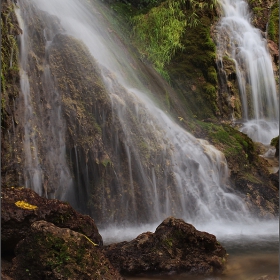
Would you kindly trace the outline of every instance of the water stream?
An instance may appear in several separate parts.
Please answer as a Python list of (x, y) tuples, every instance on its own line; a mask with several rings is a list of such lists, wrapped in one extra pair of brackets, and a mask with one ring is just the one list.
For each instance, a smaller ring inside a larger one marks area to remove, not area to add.
[[(103, 77), (110, 96), (115, 117), (120, 121), (125, 139), (125, 146), (127, 158), (130, 186), (129, 184), (130, 201), (126, 201), (128, 208), (121, 220), (130, 222), (137, 221), (141, 209), (137, 208), (136, 202), (137, 196), (134, 174), (137, 173), (142, 185), (137, 191), (144, 201), (146, 216), (146, 222), (158, 222), (163, 220), (166, 216), (173, 215), (196, 225), (200, 224), (217, 222), (224, 223), (230, 221), (241, 225), (254, 223), (254, 219), (251, 217), (241, 199), (233, 193), (228, 182), (228, 172), (226, 160), (223, 154), (204, 140), (197, 139), (174, 122), (163, 110), (156, 106), (149, 96), (149, 92), (139, 78), (132, 66), (127, 52), (114, 40), (104, 23), (96, 15), (100, 14), (93, 6), (90, 11), (82, 1), (66, 0), (30, 1), (40, 9), (59, 18), (61, 24), (66, 32), (79, 39), (86, 45), (95, 59), (99, 62)], [(61, 147), (60, 141), (63, 137), (63, 120), (61, 120), (61, 129), (53, 127), (49, 132), (56, 140), (52, 142)], [(57, 101), (55, 116), (51, 116), (56, 124), (61, 117), (59, 113), (60, 105)], [(155, 156), (147, 162), (141, 153), (151, 150)], [(49, 75), (43, 75), (43, 80), (46, 84), (53, 85)], [(104, 211), (108, 211), (119, 205), (104, 204)], [(63, 158), (53, 155), (52, 159), (60, 163)], [(132, 115), (133, 122), (128, 119), (128, 115)], [(142, 139), (141, 144), (137, 143), (138, 138)], [(61, 135), (53, 135), (56, 130)], [(118, 222), (117, 216), (113, 222)], [(145, 148), (140, 151), (139, 146)], [(133, 173), (132, 168), (138, 171)], [(48, 45), (53, 44), (48, 40)]]
[(243, 125), (241, 131), (247, 134), (253, 141), (260, 142), (266, 145), (270, 143), (271, 139), (279, 135), (279, 108), (273, 69), (272, 62), (267, 46), (267, 42), (259, 30), (250, 23), (251, 15), (248, 4), (245, 0), (219, 0), (223, 13), (223, 15), (218, 26), (219, 35), (218, 46), (218, 55), (222, 61), (223, 56), (228, 56), (234, 60), (241, 98), (242, 106)]
[[(182, 128), (162, 109), (152, 101), (152, 93), (141, 80), (136, 70), (138, 67), (135, 61), (131, 59), (129, 52), (117, 41), (111, 29), (101, 17), (100, 7), (81, 0), (24, 0), (29, 5), (33, 5), (49, 14), (58, 18), (64, 33), (72, 36), (84, 43), (99, 65), (103, 81), (108, 92), (114, 119), (120, 123), (120, 129), (112, 141), (112, 149), (115, 153), (114, 171), (119, 183), (102, 189), (102, 202), (101, 211), (106, 218), (106, 223), (99, 222), (100, 229), (105, 242), (120, 241), (134, 238), (143, 231), (153, 230), (166, 217), (172, 215), (191, 223), (198, 229), (215, 234), (222, 240), (241, 240), (255, 236), (271, 236), (278, 238), (278, 221), (263, 222), (261, 227), (259, 221), (251, 216), (241, 198), (234, 193), (228, 181), (228, 168), (224, 155), (205, 140), (198, 139)], [(53, 184), (58, 180), (60, 188), (50, 195), (62, 199), (72, 187), (73, 183), (66, 158), (65, 143), (66, 128), (61, 109), (61, 96), (57, 90), (46, 59), (41, 80), (45, 85), (44, 90), (50, 94), (47, 101), (52, 109), (48, 117), (49, 125), (38, 119), (33, 123), (32, 104), (30, 93), (29, 79), (30, 72), (26, 68), (27, 50), (23, 47), (25, 43), (23, 34), (21, 54), (21, 74), (22, 92), (25, 97), (25, 116), (26, 130), (25, 135), (26, 169), (29, 173), (26, 176), (26, 186), (32, 188), (40, 194), (43, 193), (46, 174), (53, 174), (53, 170), (57, 171), (55, 176), (46, 181)], [(88, 185), (88, 177), (91, 172), (88, 165), (81, 162), (76, 147), (71, 162), (76, 165), (76, 183)], [(125, 159), (127, 166), (127, 178), (118, 177), (124, 159), (120, 153), (120, 133), (122, 135)], [(47, 142), (45, 162), (38, 162), (35, 146)], [(274, 103), (275, 99), (269, 97), (267, 101), (274, 108), (268, 122), (276, 121), (278, 109)], [(41, 137), (32, 138), (34, 125), (41, 126), (45, 142), (40, 142)], [(79, 167), (85, 165), (85, 180), (79, 181)], [(46, 54), (53, 43), (54, 33), (46, 42)], [(23, 15), (19, 8), (18, 17), (27, 20), (28, 15)], [(114, 209), (122, 207), (122, 215), (118, 216)], [(265, 111), (256, 118), (258, 122), (265, 117)], [(107, 192), (114, 197), (105, 197)], [(46, 26), (53, 23), (46, 20)], [(24, 22), (20, 27), (25, 31)], [(31, 177), (28, 170), (33, 172)], [(48, 170), (43, 172), (43, 167)], [(46, 98), (47, 94), (41, 97)]]
[[(37, 74), (33, 67), (32, 60), (36, 60), (36, 56), (32, 49), (34, 46), (30, 45), (29, 39), (30, 33), (35, 32), (24, 22), (26, 16), (21, 9), (16, 9), (16, 13), (23, 33), (20, 37), (20, 87), (24, 102), (22, 105), (23, 109), (24, 139), (25, 165), (24, 174), (25, 186), (34, 190), (40, 195), (50, 198), (59, 198), (63, 199), (66, 187), (70, 188), (72, 180), (66, 160), (65, 145), (65, 129), (64, 122), (61, 116), (61, 110), (60, 97), (54, 85), (47, 60), (42, 67), (40, 75)], [(43, 102), (47, 103), (48, 113), (43, 110)], [(46, 41), (46, 54), (48, 51), (49, 41)], [(43, 91), (39, 90), (38, 84), (42, 84)], [(39, 153), (39, 146), (41, 146), (41, 152), (43, 155)], [(34, 74), (37, 75), (34, 82)]]

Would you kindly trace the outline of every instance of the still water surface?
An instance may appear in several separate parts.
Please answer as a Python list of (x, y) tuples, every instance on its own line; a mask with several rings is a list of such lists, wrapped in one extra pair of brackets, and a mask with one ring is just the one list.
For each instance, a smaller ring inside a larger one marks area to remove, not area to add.
[[(128, 280), (256, 280), (261, 277), (267, 275), (276, 275), (278, 280), (279, 270), (279, 236), (276, 229), (269, 228), (267, 224), (258, 224), (259, 230), (262, 234), (251, 234), (230, 234), (217, 236), (218, 241), (226, 248), (228, 255), (229, 253), (227, 268), (223, 275), (207, 277), (203, 276), (197, 276), (184, 274), (178, 275), (142, 275), (135, 277), (124, 277)], [(112, 239), (117, 239), (116, 235), (109, 238), (108, 232), (103, 231), (105, 238), (109, 243), (121, 241)], [(114, 232), (119, 236), (120, 236), (120, 232)], [(132, 239), (127, 236), (126, 240)], [(218, 232), (215, 234), (219, 235)]]

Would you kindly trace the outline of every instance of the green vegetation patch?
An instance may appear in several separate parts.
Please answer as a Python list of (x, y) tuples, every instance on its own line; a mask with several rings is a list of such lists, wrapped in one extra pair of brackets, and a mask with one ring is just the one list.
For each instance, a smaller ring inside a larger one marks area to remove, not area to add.
[(146, 56), (154, 65), (157, 71), (166, 77), (166, 73), (164, 70), (164, 66), (169, 63), (177, 50), (182, 50), (183, 46), (181, 42), (181, 39), (185, 31), (187, 24), (187, 20), (186, 16), (181, 9), (179, 2), (167, 1), (158, 6), (153, 8), (146, 14), (139, 15), (133, 18), (134, 29), (134, 34), (137, 46), (140, 50), (142, 54)]
[(269, 18), (268, 27), (268, 37), (278, 45), (279, 45), (279, 1), (278, 1), (272, 6), (271, 11), (271, 13)]
[[(246, 165), (250, 163), (253, 159), (255, 154), (255, 149), (253, 144), (251, 140), (244, 134), (238, 131), (232, 127), (228, 125), (218, 125), (213, 123), (209, 123), (198, 121), (199, 126), (206, 131), (210, 141), (223, 152), (228, 160), (234, 159), (236, 161), (240, 164)], [(239, 160), (235, 159), (238, 158)]]
[(19, 82), (19, 73), (18, 58), (19, 52), (17, 43), (16, 36), (20, 34), (21, 30), (18, 25), (14, 9), (14, 4), (8, 1), (4, 1), (2, 6), (1, 15), (1, 89), (2, 93), (1, 102), (1, 125), (3, 126), (6, 119), (7, 114), (5, 109), (9, 101), (9, 96), (11, 98), (17, 96), (18, 93), (14, 91), (13, 83)]

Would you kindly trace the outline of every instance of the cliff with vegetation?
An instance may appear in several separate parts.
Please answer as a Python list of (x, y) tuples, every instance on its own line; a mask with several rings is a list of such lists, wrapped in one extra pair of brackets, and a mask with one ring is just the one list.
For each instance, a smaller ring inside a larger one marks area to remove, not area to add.
[[(231, 125), (232, 114), (237, 119), (242, 117), (241, 104), (234, 62), (228, 57), (224, 57), (221, 65), (216, 52), (217, 36), (216, 26), (221, 15), (221, 11), (217, 1), (194, 1), (190, 0), (174, 1), (132, 1), (127, 0), (117, 1), (106, 1), (110, 8), (107, 14), (112, 14), (118, 18), (117, 28), (130, 33), (132, 47), (139, 50), (139, 58), (147, 64), (151, 64), (168, 82), (176, 93), (168, 90), (164, 101), (169, 111), (180, 124), (197, 137), (208, 140), (226, 155), (231, 174), (230, 178), (237, 191), (243, 193), (248, 204), (256, 206), (260, 216), (265, 216), (266, 208), (274, 215), (279, 212), (275, 195), (278, 190), (278, 181), (273, 180), (267, 169), (270, 165), (266, 160), (259, 156), (262, 152), (261, 147)], [(270, 52), (274, 67), (276, 84), (279, 88), (278, 72), (279, 68), (278, 43), (279, 32), (278, 27), (279, 17), (277, 13), (279, 5), (277, 1), (249, 1), (252, 12), (252, 23), (263, 32), (263, 36), (267, 38)], [(222, 66), (226, 74), (222, 74), (220, 70)]]
[[(266, 168), (268, 164), (263, 158), (259, 157), (260, 150), (248, 137), (229, 125), (232, 111), (239, 117), (241, 112), (237, 86), (234, 76), (234, 65), (230, 59), (224, 61), (224, 68), (228, 74), (230, 91), (224, 93), (217, 60), (215, 40), (215, 25), (219, 19), (220, 12), (216, 1), (140, 1), (107, 1), (107, 18), (115, 28), (124, 31), (128, 36), (116, 35), (116, 40), (125, 41), (135, 51), (135, 61), (140, 61), (140, 71), (150, 72), (151, 79), (146, 81), (151, 90), (157, 88), (166, 94), (156, 96), (162, 108), (170, 113), (179, 124), (197, 137), (208, 140), (225, 154), (231, 173), (232, 188), (243, 196), (249, 207), (261, 217), (274, 216), (278, 215), (278, 183), (272, 179)], [(62, 110), (66, 125), (66, 150), (75, 187), (75, 194), (81, 201), (81, 210), (106, 220), (112, 216), (123, 217), (123, 201), (131, 197), (129, 189), (131, 171), (137, 199), (134, 206), (138, 210), (149, 206), (140, 190), (144, 179), (137, 173), (137, 163), (131, 160), (132, 171), (127, 167), (130, 159), (127, 155), (124, 138), (126, 137), (117, 118), (113, 119), (111, 104), (94, 60), (88, 61), (88, 51), (83, 44), (70, 36), (59, 34), (54, 40), (52, 47), (45, 54), (44, 22), (49, 16), (33, 9), (26, 9), (33, 14), (28, 25), (35, 26), (35, 37), (30, 38), (29, 43), (33, 50), (28, 53), (31, 62), (28, 68), (31, 76), (30, 83), (35, 113), (48, 123), (50, 109), (56, 106), (54, 95), (49, 95), (48, 99), (40, 94), (44, 89), (44, 85), (37, 82), (36, 77), (43, 75), (46, 54), (51, 73), (57, 77), (56, 84), (61, 97)], [(15, 5), (11, 0), (4, 0), (1, 14), (2, 34), (2, 118), (1, 122), (2, 136), (1, 162), (2, 166), (2, 186), (23, 185), (25, 156), (23, 152), (24, 128), (20, 118), (24, 105), (23, 97), (20, 92), (18, 58), (19, 49), (16, 36), (21, 33), (14, 11)], [(54, 194), (57, 183), (57, 177), (51, 161), (47, 161), (45, 155), (52, 143), (51, 136), (44, 133), (37, 124), (36, 137), (47, 146), (39, 145), (40, 163), (51, 171), (45, 177), (43, 182), (46, 194)], [(131, 141), (142, 150), (141, 157), (144, 168), (148, 169), (148, 162), (158, 157), (160, 148), (156, 138), (149, 142), (135, 135)], [(272, 43), (278, 39), (276, 3), (271, 2), (267, 14), (269, 30), (268, 35)], [(130, 117), (128, 123), (141, 133), (133, 113), (128, 107), (126, 113)], [(253, 2), (254, 12), (256, 24), (261, 25), (256, 2)], [(105, 217), (102, 208), (114, 204), (114, 213), (108, 213)], [(52, 29), (57, 30), (62, 28), (56, 18), (52, 18)], [(124, 193), (124, 197), (114, 197), (116, 184)], [(119, 143), (120, 154), (116, 156), (113, 145), (114, 140)], [(127, 94), (120, 86), (114, 83), (121, 95)], [(165, 81), (154, 83), (160, 75), (164, 77)], [(275, 53), (274, 60), (276, 69), (278, 69), (278, 59)], [(174, 178), (170, 172), (170, 186), (174, 182)], [(140, 220), (146, 220), (145, 213), (141, 214)], [(131, 109), (136, 103), (130, 100)], [(89, 89), (95, 94), (87, 95)], [(120, 155), (123, 161), (118, 165)], [(37, 25), (33, 22), (36, 17)], [(90, 174), (85, 173), (90, 169)]]
[[(102, 248), (102, 239), (93, 220), (88, 216), (79, 214), (76, 210), (94, 216), (97, 225), (125, 219), (129, 208), (140, 214), (136, 218), (133, 214), (127, 222), (135, 223), (146, 222), (149, 218), (146, 211), (154, 201), (147, 201), (141, 186), (157, 175), (157, 185), (162, 187), (166, 182), (173, 201), (180, 201), (180, 194), (176, 193), (174, 173), (170, 166), (172, 150), (166, 150), (159, 140), (164, 137), (164, 130), (157, 129), (157, 135), (148, 125), (151, 120), (146, 117), (146, 108), (131, 97), (125, 88), (113, 80), (114, 73), (100, 67), (82, 42), (64, 33), (58, 19), (22, 1), (22, 10), (29, 15), (27, 23), (35, 36), (28, 37), (28, 73), (33, 113), (36, 117), (33, 134), (38, 143), (39, 164), (47, 170), (42, 183), (44, 190), (42, 196), (55, 197), (59, 183), (55, 157), (46, 156), (55, 145), (53, 135), (48, 134), (53, 120), (65, 133), (65, 153), (73, 189), (72, 197), (76, 198), (75, 210), (66, 202), (41, 197), (24, 186), (26, 179), (26, 167), (24, 113), (25, 102), (20, 83), (19, 54), (21, 29), (15, 12), (16, 3), (10, 0), (3, 0), (1, 15), (2, 42), (1, 47), (1, 83), (2, 87), (1, 110), (2, 239), (4, 246), (2, 275), (10, 279), (23, 279), (31, 276), (35, 279), (65, 279), (83, 277), (89, 279), (122, 279), (119, 273), (140, 273), (144, 270), (152, 272), (155, 267), (149, 267), (151, 261), (159, 261), (160, 270), (165, 272), (187, 270), (209, 275), (214, 271), (221, 272), (225, 267), (226, 253), (214, 236), (196, 231), (192, 226), (174, 218), (167, 219), (160, 225), (155, 233), (145, 233), (131, 241)], [(122, 47), (128, 45), (134, 54), (131, 64), (150, 91), (160, 108), (172, 116), (176, 123), (199, 138), (207, 140), (225, 154), (230, 172), (230, 183), (227, 190), (239, 194), (253, 213), (264, 219), (277, 217), (279, 212), (279, 180), (277, 174), (269, 174), (269, 163), (260, 155), (264, 148), (232, 126), (231, 116), (241, 117), (242, 113), (234, 63), (229, 57), (223, 59), (224, 77), (221, 73), (216, 51), (216, 25), (221, 14), (217, 1), (181, 0), (105, 0), (104, 16), (111, 22), (114, 39)], [(279, 3), (274, 0), (259, 1), (249, 0), (253, 24), (260, 29), (267, 40), (274, 67), (276, 82), (279, 88), (278, 72), (279, 68), (278, 42), (279, 34)], [(127, 116), (125, 126), (132, 127), (129, 143), (140, 152), (130, 156), (127, 145), (128, 141), (114, 102), (122, 103), (126, 98), (128, 106), (123, 106), (122, 114)], [(118, 94), (110, 98), (101, 75), (102, 70)], [(41, 78), (47, 73), (56, 77), (54, 85), (43, 84)], [(61, 108), (62, 123), (56, 115), (54, 121), (51, 112), (55, 107)], [(279, 136), (271, 141), (279, 158)], [(46, 48), (46, 36), (52, 39), (51, 47)], [(195, 260), (191, 256), (200, 256), (203, 266)], [(157, 200), (163, 202), (164, 198), (160, 189)], [(145, 170), (150, 178), (143, 177), (139, 170)], [(159, 162), (167, 167), (163, 170), (155, 162)], [(189, 258), (181, 264), (182, 257), (187, 254)], [(192, 238), (193, 244), (187, 243), (190, 235), (197, 238)], [(137, 107), (141, 122), (135, 118)], [(147, 260), (139, 253), (139, 249), (147, 255)], [(144, 77), (143, 72), (149, 73), (149, 78)], [(121, 252), (123, 263), (119, 262)], [(48, 87), (48, 94), (43, 94)], [(148, 126), (144, 133), (142, 128)]]

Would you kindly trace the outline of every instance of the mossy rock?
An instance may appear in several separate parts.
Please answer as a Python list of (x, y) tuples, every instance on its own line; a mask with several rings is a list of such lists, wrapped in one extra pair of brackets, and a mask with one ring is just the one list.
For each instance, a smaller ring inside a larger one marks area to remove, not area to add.
[(103, 247), (103, 251), (112, 263), (119, 271), (125, 275), (150, 274), (157, 274), (184, 273), (207, 275), (219, 274), (225, 269), (226, 261), (226, 251), (216, 239), (214, 235), (196, 230), (194, 226), (174, 217), (168, 217), (157, 227), (154, 233), (150, 232), (143, 233), (131, 241), (113, 244)]
[(54, 224), (43, 221), (37, 221), (32, 224), (30, 234), (16, 246), (15, 255), (10, 273), (14, 280), (21, 279), (76, 279), (80, 278), (85, 279), (94, 279), (98, 280), (105, 279), (123, 279), (119, 274), (112, 266), (106, 257), (101, 253), (97, 247), (93, 244), (83, 235), (74, 231), (64, 228), (57, 228)]
[(1, 19), (1, 179), (2, 183), (7, 184), (14, 185), (18, 183), (18, 178), (20, 178), (23, 170), (23, 158), (21, 146), (22, 138), (21, 132), (22, 127), (19, 124), (16, 111), (17, 105), (16, 101), (19, 97), (20, 87), (19, 62), (19, 51), (17, 39), (17, 36), (22, 33), (15, 12), (15, 5), (13, 1), (9, 0), (2, 0)]
[(267, 162), (261, 157), (259, 155), (258, 149), (252, 140), (246, 135), (240, 132), (236, 129), (227, 124), (222, 124), (197, 121), (197, 125), (193, 125), (193, 132), (196, 137), (206, 139), (225, 154), (228, 166), (230, 170), (230, 181), (232, 186), (243, 198), (252, 212), (262, 218), (267, 217), (274, 217), (278, 215), (279, 207), (277, 202), (279, 197), (278, 190), (274, 185), (267, 170)]
[(271, 141), (270, 145), (274, 146), (276, 148), (275, 157), (279, 157), (279, 136), (276, 137), (271, 140)]

